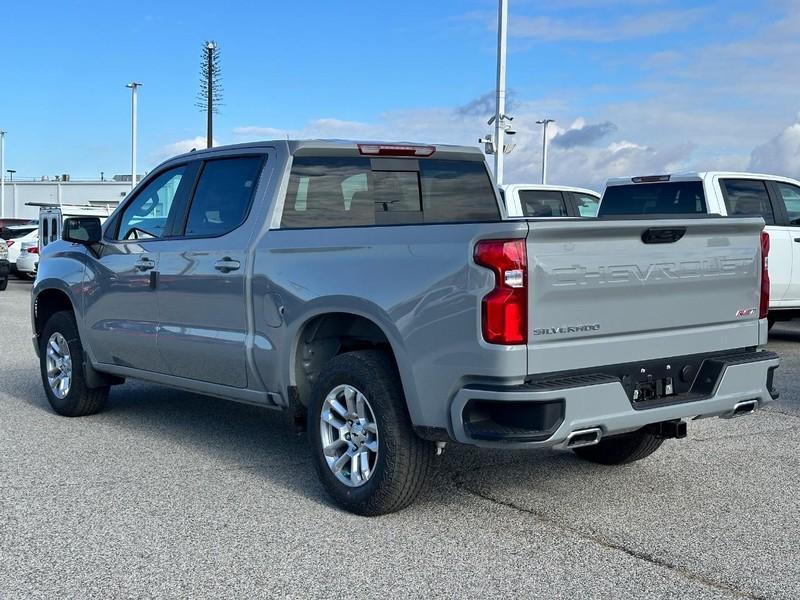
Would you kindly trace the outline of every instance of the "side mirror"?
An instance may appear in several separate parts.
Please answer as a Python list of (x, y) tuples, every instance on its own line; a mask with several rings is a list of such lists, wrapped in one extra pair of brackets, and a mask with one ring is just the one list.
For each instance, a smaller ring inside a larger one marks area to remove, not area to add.
[(102, 235), (101, 220), (97, 217), (72, 217), (64, 220), (62, 230), (62, 239), (69, 242), (76, 243), (88, 246), (101, 242)]

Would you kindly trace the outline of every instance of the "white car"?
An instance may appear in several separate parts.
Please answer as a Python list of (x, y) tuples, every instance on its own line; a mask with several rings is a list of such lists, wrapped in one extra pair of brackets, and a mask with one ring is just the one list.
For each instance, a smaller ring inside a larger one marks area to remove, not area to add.
[(35, 239), (26, 241), (21, 243), (18, 257), (16, 263), (17, 275), (21, 277), (27, 277), (34, 279), (36, 276), (39, 260), (39, 239), (37, 230)]
[(506, 207), (508, 217), (596, 217), (600, 196), (597, 192), (588, 189), (553, 185), (531, 184), (509, 184), (500, 186), (500, 191)]
[(736, 172), (691, 172), (683, 173), (609, 179), (599, 207), (599, 216), (638, 215), (660, 216), (693, 214), (746, 215), (757, 215), (764, 219), (769, 237), (769, 274), (770, 286), (769, 323), (800, 317), (800, 181), (778, 176)]
[(28, 225), (8, 228), (11, 235), (6, 241), (9, 255), (8, 258), (12, 272), (16, 272), (16, 264), (22, 248), (22, 244), (25, 243), (38, 240), (38, 230), (36, 225)]

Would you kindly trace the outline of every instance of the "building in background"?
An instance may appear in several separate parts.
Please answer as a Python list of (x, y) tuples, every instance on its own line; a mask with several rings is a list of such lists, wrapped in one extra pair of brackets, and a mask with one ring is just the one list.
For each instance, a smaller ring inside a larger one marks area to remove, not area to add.
[(38, 219), (39, 210), (38, 206), (27, 206), (28, 203), (44, 204), (93, 205), (118, 204), (130, 191), (130, 175), (125, 176), (115, 176), (111, 179), (99, 180), (75, 180), (63, 175), (56, 181), (51, 180), (27, 181), (11, 181), (7, 178), (5, 182), (5, 205), (1, 214), (7, 219)]

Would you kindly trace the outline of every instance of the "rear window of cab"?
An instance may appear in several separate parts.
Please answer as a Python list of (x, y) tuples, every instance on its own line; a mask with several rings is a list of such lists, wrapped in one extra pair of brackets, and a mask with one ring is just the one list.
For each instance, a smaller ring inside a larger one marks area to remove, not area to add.
[(598, 216), (616, 215), (673, 214), (703, 214), (707, 212), (702, 182), (698, 181), (643, 183), (607, 187), (605, 191), (598, 212)]
[(392, 159), (357, 157), (323, 157), (301, 156), (294, 158), (281, 220), (281, 229), (311, 228), (495, 221), (500, 219), (496, 195), (483, 161), (431, 159)]

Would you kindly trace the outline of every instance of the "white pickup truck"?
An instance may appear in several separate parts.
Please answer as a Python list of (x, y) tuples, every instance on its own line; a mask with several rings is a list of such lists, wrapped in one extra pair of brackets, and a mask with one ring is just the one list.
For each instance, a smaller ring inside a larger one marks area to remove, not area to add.
[(800, 316), (800, 182), (789, 178), (762, 174), (727, 172), (691, 172), (685, 173), (609, 179), (599, 207), (598, 216), (615, 217), (626, 215), (643, 215), (712, 214), (740, 216), (759, 215), (764, 219), (770, 239), (769, 262), (770, 291), (769, 318), (770, 327), (776, 321), (788, 320)]
[(506, 207), (508, 217), (596, 217), (600, 198), (600, 194), (589, 189), (551, 185), (535, 184), (510, 184), (500, 186), (500, 193)]

